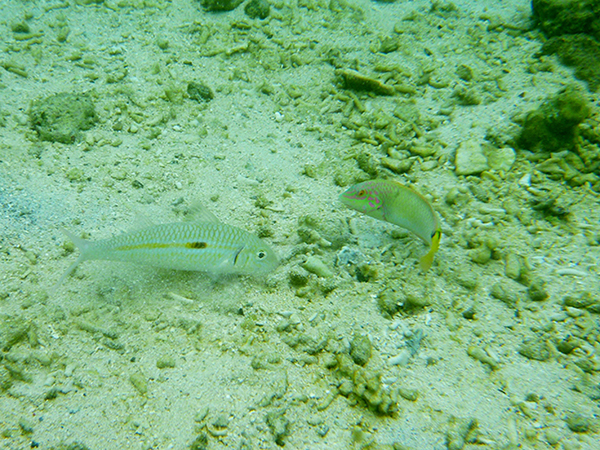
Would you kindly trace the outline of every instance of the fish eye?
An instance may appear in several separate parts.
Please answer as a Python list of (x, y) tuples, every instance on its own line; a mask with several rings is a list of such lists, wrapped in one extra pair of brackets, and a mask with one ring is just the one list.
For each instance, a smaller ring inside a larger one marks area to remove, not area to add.
[(261, 260), (265, 258), (267, 254), (266, 253), (265, 251), (259, 251), (257, 254), (258, 259)]
[(364, 197), (366, 195), (366, 191), (363, 189), (361, 189), (357, 194), (358, 197)]

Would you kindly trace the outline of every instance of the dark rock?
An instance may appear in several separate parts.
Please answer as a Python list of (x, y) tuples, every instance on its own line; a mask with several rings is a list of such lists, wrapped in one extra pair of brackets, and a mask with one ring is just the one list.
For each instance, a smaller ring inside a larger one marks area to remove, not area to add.
[(270, 3), (266, 0), (251, 0), (244, 6), (244, 11), (247, 16), (253, 19), (265, 19), (269, 16), (270, 12)]
[(533, 17), (539, 27), (548, 37), (559, 36), (565, 34), (588, 34), (600, 41), (600, 0), (532, 0)]
[(204, 10), (212, 12), (221, 12), (230, 11), (234, 9), (241, 4), (243, 0), (200, 0), (200, 3)]
[(576, 77), (587, 82), (590, 91), (595, 92), (600, 86), (600, 42), (592, 37), (582, 34), (576, 34), (551, 38), (542, 46), (541, 53), (545, 55), (552, 54), (556, 54), (563, 64), (574, 68)]
[(575, 87), (568, 87), (561, 90), (557, 95), (546, 100), (539, 109), (529, 112), (526, 117), (518, 141), (519, 146), (528, 150), (550, 152), (575, 149), (576, 127), (591, 114), (590, 107), (586, 98)]
[(189, 82), (187, 86), (187, 92), (190, 98), (191, 99), (200, 102), (213, 100), (214, 94), (210, 87), (201, 82)]

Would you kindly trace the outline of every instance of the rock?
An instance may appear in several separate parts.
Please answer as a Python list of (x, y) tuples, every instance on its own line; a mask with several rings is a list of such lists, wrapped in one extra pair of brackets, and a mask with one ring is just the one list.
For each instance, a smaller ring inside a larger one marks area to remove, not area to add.
[(596, 314), (600, 313), (600, 298), (587, 291), (583, 291), (574, 295), (570, 295), (563, 298), (563, 305), (567, 307), (582, 309), (586, 309), (591, 312)]
[(214, 98), (214, 94), (211, 88), (201, 82), (196, 82), (192, 81), (187, 84), (187, 92), (190, 98), (198, 102), (208, 102)]
[(367, 336), (363, 335), (356, 335), (351, 342), (350, 355), (355, 363), (361, 366), (363, 366), (367, 363), (371, 356), (372, 352), (372, 347), (371, 342)]
[(449, 450), (462, 450), (468, 442), (473, 441), (473, 436), (477, 433), (478, 423), (476, 419), (466, 419), (454, 417), (451, 417), (446, 434), (446, 448)]
[(577, 433), (586, 433), (592, 429), (594, 420), (588, 417), (576, 412), (572, 412), (567, 415), (565, 422), (570, 430)]
[(545, 55), (552, 54), (556, 54), (564, 65), (574, 68), (576, 77), (587, 82), (590, 91), (595, 92), (600, 86), (600, 42), (592, 37), (580, 34), (574, 35), (567, 35), (551, 38), (542, 46), (541, 53)]
[(522, 259), (517, 255), (513, 253), (507, 253), (505, 261), (505, 275), (510, 278), (514, 280), (518, 280), (521, 278), (522, 264)]
[(548, 37), (557, 36), (565, 34), (590, 34), (600, 40), (600, 3), (596, 0), (532, 0), (533, 17), (539, 27)]
[(414, 160), (410, 159), (399, 160), (394, 158), (388, 157), (382, 157), (380, 161), (382, 166), (390, 170), (395, 173), (400, 174), (405, 173), (409, 171), (413, 164)]
[(214, 12), (230, 11), (234, 9), (241, 4), (243, 0), (200, 0), (200, 3), (204, 10)]
[(266, 416), (266, 422), (272, 434), (277, 445), (283, 447), (285, 443), (285, 438), (289, 435), (290, 429), (290, 422), (285, 416), (286, 410), (282, 408), (277, 410), (268, 412)]
[(515, 150), (509, 147), (500, 148), (492, 147), (491, 146), (483, 150), (485, 155), (486, 155), (487, 161), (491, 169), (502, 171), (509, 171), (512, 167), (516, 159), (516, 154)]
[(316, 275), (320, 277), (328, 278), (333, 276), (334, 274), (321, 259), (316, 256), (309, 256), (306, 261), (301, 266), (307, 271)]
[(270, 3), (266, 0), (251, 0), (244, 6), (244, 11), (247, 16), (253, 19), (265, 19), (269, 16), (270, 12)]
[(456, 152), (455, 163), (455, 171), (457, 175), (469, 175), (478, 174), (489, 169), (488, 161), (479, 142), (472, 140), (462, 141)]
[(490, 261), (492, 256), (492, 252), (490, 248), (484, 245), (470, 251), (469, 254), (473, 262), (483, 265)]
[(98, 120), (93, 102), (89, 96), (84, 94), (59, 93), (33, 102), (29, 111), (29, 115), (31, 126), (38, 134), (41, 140), (70, 144), (76, 141), (80, 136), (81, 131), (91, 129)]
[(538, 110), (529, 112), (524, 121), (522, 130), (517, 143), (523, 148), (533, 151), (553, 152), (568, 149), (574, 149), (577, 135), (577, 126), (590, 115), (591, 110), (587, 99), (574, 86), (568, 86), (560, 91), (554, 96), (547, 99)]
[(547, 343), (543, 339), (538, 337), (533, 338), (525, 339), (521, 345), (518, 349), (519, 354), (527, 358), (532, 360), (543, 361), (549, 360), (551, 355)]
[(208, 437), (206, 433), (202, 432), (195, 439), (190, 446), (190, 450), (206, 450), (208, 445)]
[(529, 297), (532, 301), (543, 301), (547, 299), (549, 295), (545, 287), (546, 284), (544, 280), (539, 278), (535, 278), (531, 283), (528, 289), (528, 293)]
[(491, 286), (490, 291), (490, 295), (495, 298), (501, 301), (513, 309), (517, 304), (519, 299), (517, 292), (504, 282), (498, 282)]
[(340, 267), (344, 267), (350, 265), (358, 265), (366, 260), (365, 255), (359, 250), (345, 246), (337, 253), (335, 262), (336, 266)]

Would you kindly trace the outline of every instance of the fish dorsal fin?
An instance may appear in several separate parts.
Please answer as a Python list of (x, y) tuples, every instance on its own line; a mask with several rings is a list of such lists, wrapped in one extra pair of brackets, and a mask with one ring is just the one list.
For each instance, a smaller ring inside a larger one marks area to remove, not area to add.
[(186, 216), (185, 219), (186, 222), (220, 222), (218, 218), (210, 211), (203, 205), (199, 202), (194, 202), (190, 207)]
[(133, 225), (129, 231), (137, 231), (143, 229), (152, 227), (156, 225), (154, 221), (148, 216), (136, 210), (134, 217)]

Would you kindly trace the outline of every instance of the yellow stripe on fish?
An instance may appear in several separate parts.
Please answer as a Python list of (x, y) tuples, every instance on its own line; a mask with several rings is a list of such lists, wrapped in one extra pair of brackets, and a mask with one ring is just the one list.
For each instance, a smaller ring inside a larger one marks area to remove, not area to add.
[(255, 275), (267, 273), (275, 269), (279, 263), (276, 254), (266, 243), (257, 237), (239, 228), (217, 221), (213, 215), (197, 206), (196, 211), (192, 219), (184, 222), (155, 225), (106, 239), (92, 242), (82, 239), (67, 231), (62, 230), (76, 245), (82, 253), (61, 278), (59, 284), (82, 262), (88, 260), (106, 260), (147, 264), (155, 267), (178, 270)]
[(427, 271), (431, 266), (441, 238), (441, 229), (437, 215), (430, 203), (420, 194), (410, 188), (392, 180), (381, 180), (377, 179), (356, 184), (340, 195), (340, 199), (343, 204), (353, 209), (377, 219), (389, 222), (409, 230), (423, 240), (430, 248), (428, 253), (421, 258), (420, 266), (423, 271)]

